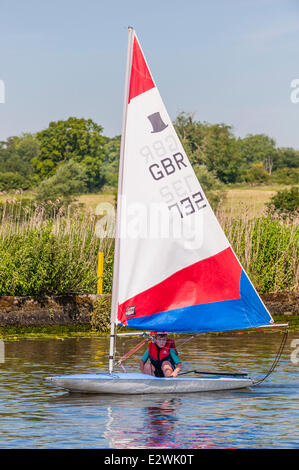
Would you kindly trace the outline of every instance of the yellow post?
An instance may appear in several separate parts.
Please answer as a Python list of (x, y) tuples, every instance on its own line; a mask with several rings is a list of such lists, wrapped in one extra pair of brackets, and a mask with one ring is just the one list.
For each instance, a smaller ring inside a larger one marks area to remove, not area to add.
[(104, 254), (103, 252), (99, 252), (98, 255), (98, 270), (97, 275), (98, 279), (97, 284), (97, 294), (102, 294), (103, 288), (103, 272), (104, 258)]

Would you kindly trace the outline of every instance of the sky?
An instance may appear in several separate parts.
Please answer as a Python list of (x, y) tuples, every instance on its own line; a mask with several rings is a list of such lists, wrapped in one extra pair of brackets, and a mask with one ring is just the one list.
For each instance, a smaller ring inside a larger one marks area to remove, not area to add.
[(128, 26), (134, 26), (152, 74), (170, 116), (174, 120), (180, 112), (192, 113), (195, 120), (232, 125), (235, 136), (264, 133), (275, 139), (277, 146), (299, 148), (299, 103), (291, 101), (292, 81), (299, 78), (298, 54), (299, 34), (299, 0), (174, 0), (0, 0), (0, 140), (27, 132), (36, 132), (47, 127), (50, 122), (74, 116), (92, 119), (103, 127), (103, 134), (112, 137), (121, 133), (128, 32)]

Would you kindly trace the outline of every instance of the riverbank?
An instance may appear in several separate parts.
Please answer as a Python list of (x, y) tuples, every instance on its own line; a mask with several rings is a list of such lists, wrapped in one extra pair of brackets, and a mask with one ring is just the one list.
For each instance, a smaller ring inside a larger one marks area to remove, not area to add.
[[(50, 333), (55, 336), (59, 335), (90, 334), (96, 334), (101, 328), (94, 328), (93, 319), (93, 315), (97, 307), (97, 303), (101, 297), (100, 295), (86, 294), (69, 294), (65, 295), (39, 296), (26, 296), (22, 297), (14, 296), (4, 296), (0, 297), (0, 336), (19, 334)], [(295, 293), (283, 293), (269, 294), (270, 293), (260, 296), (276, 322), (288, 322), (291, 328), (299, 328), (299, 295)], [(110, 312), (105, 312), (105, 318), (102, 319), (103, 324), (107, 324), (107, 316)], [(101, 317), (99, 320), (99, 326), (101, 326)]]
[(60, 295), (48, 295), (26, 296), (0, 296), (0, 325), (25, 326), (52, 325), (56, 325), (85, 324), (90, 322), (95, 302), (100, 296), (95, 295), (77, 294), (64, 294)]

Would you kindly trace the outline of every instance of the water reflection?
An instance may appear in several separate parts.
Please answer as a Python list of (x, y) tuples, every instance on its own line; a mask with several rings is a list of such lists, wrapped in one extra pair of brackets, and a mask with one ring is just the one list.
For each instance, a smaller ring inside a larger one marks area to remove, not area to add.
[[(0, 387), (0, 448), (32, 447), (55, 448), (194, 448), (237, 447), (256, 448), (299, 447), (298, 365), (294, 365), (290, 360), (290, 343), (297, 335), (291, 334), (278, 368), (270, 378), (258, 387), (244, 390), (172, 395), (117, 396), (69, 394), (46, 383), (43, 378), (51, 374), (98, 371), (107, 367), (108, 338), (88, 338), (57, 340), (5, 342), (6, 362), (0, 365), (1, 380)], [(281, 339), (280, 335), (264, 334), (244, 335), (200, 336), (182, 346), (180, 353), (185, 369), (198, 368), (213, 370), (247, 371), (258, 377), (262, 376), (270, 366), (275, 356)], [(128, 360), (127, 368), (131, 371), (138, 370), (138, 356)], [(126, 342), (118, 346), (121, 354), (132, 347), (132, 342)]]
[(145, 426), (148, 431), (149, 435), (146, 441), (147, 447), (164, 447), (168, 448), (172, 446), (175, 440), (175, 425), (178, 420), (177, 411), (178, 407), (183, 404), (179, 398), (175, 398), (171, 399), (165, 400), (160, 404), (155, 406), (150, 406), (146, 408), (145, 422)]

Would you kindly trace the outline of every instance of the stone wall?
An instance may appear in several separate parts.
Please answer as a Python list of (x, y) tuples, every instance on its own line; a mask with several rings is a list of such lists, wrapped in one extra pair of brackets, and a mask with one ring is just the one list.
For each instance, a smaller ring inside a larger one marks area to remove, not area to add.
[[(23, 326), (44, 325), (57, 325), (89, 323), (95, 300), (100, 297), (97, 295), (70, 295), (33, 296), (21, 297), (6, 296), (0, 297), (0, 325), (19, 325)], [(295, 293), (281, 293), (279, 294), (268, 294), (262, 295), (262, 299), (272, 315), (285, 316), (286, 322), (290, 316), (299, 315), (299, 295)]]
[(50, 296), (30, 296), (22, 297), (4, 296), (0, 297), (0, 325), (20, 325), (24, 326), (39, 325), (76, 324), (85, 323), (89, 323), (91, 314), (93, 309), (93, 304), (97, 297), (96, 295), (52, 295)]
[(265, 294), (261, 295), (261, 297), (266, 306), (272, 315), (280, 316), (283, 315), (286, 317), (286, 322), (288, 316), (299, 315), (299, 293), (293, 292), (285, 293), (278, 293), (274, 294), (274, 293)]

